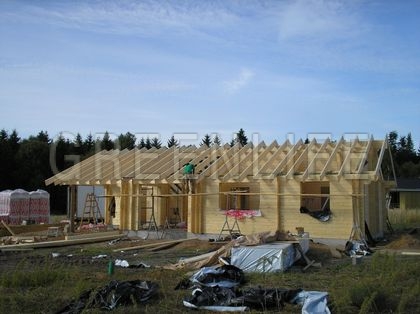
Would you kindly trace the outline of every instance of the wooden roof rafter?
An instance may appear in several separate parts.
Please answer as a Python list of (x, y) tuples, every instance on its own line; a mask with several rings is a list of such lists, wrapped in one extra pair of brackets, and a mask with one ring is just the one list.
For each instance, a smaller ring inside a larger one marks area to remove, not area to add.
[[(260, 160), (264, 160), (265, 157), (274, 149), (279, 149), (277, 141), (274, 141), (267, 147), (262, 148), (262, 152), (252, 150), (254, 155), (253, 158), (254, 162), (248, 165), (241, 173), (238, 178), (238, 181), (243, 181), (250, 173), (256, 175), (258, 172), (259, 167), (258, 167)], [(285, 144), (284, 142), (282, 146), (286, 145)]]
[(352, 152), (359, 143), (359, 140), (357, 136), (350, 146), (346, 155), (338, 172), (336, 176), (340, 179), (343, 175), (345, 170), (345, 168), (350, 159), (352, 155)]
[[(251, 147), (248, 151), (244, 151), (245, 155), (245, 157), (239, 160), (239, 162), (234, 165), (223, 177), (223, 181), (228, 181), (233, 178), (238, 179), (240, 175), (247, 167), (247, 165), (244, 170), (240, 171), (241, 166), (243, 166), (243, 164), (256, 157), (258, 158), (259, 152), (265, 145), (265, 144), (266, 143), (262, 142), (260, 144), (255, 147)], [(251, 161), (250, 165), (254, 164)]]
[[(212, 148), (204, 145), (197, 150), (195, 156), (186, 155), (182, 160), (181, 158), (178, 169), (177, 170), (174, 164), (173, 173), (168, 175), (167, 179), (162, 179), (162, 183), (169, 182), (179, 183), (179, 179), (182, 178), (183, 174), (183, 165), (187, 162), (189, 162), (195, 165), (195, 172), (199, 171), (200, 166), (209, 158), (209, 153)], [(163, 172), (162, 176), (166, 175)], [(192, 159), (190, 158), (193, 157)]]
[(330, 139), (328, 138), (327, 138), (320, 147), (312, 159), (308, 164), (307, 168), (305, 170), (302, 175), (302, 181), (305, 181), (308, 177), (309, 176), (311, 167), (314, 165), (319, 155), (325, 151), (327, 146), (331, 143)]
[[(296, 145), (299, 145), (304, 142), (302, 142), (301, 138), (293, 147), (288, 139), (279, 147), (276, 147), (276, 148), (273, 153), (260, 169), (258, 171), (255, 176), (257, 178), (264, 176), (268, 173), (267, 169), (272, 166), (274, 170), (269, 172), (270, 173), (269, 177), (270, 179), (274, 179), (275, 175), (273, 175), (273, 171), (274, 173), (276, 168), (277, 169), (279, 164), (275, 165), (278, 161), (281, 165), (282, 164), (285, 158), (280, 158), (282, 155), (287, 157)], [(287, 153), (284, 152), (288, 149)]]
[(298, 167), (299, 167), (305, 158), (306, 157), (307, 159), (308, 154), (307, 154), (311, 147), (317, 143), (315, 138), (313, 138), (309, 144), (305, 145), (305, 148), (302, 150), (300, 154), (291, 167), (288, 171), (285, 177), (288, 179), (294, 178), (293, 177), (297, 168)]
[[(117, 150), (116, 156), (113, 159), (112, 155), (102, 160), (100, 164), (93, 167), (94, 178), (99, 182), (104, 183), (110, 180), (117, 180), (123, 176), (123, 169), (121, 160), (125, 160), (126, 157), (131, 155), (131, 150), (125, 149), (123, 151)], [(85, 178), (90, 176), (85, 172)]]
[(382, 144), (378, 158), (374, 173), (374, 177), (376, 181), (379, 178), (383, 179), (382, 171), (381, 170), (381, 166), (384, 155), (387, 148), (387, 142), (385, 139)]
[(171, 148), (162, 148), (158, 151), (150, 151), (143, 147), (140, 150), (136, 149), (133, 155), (134, 160), (133, 165), (134, 163), (134, 168), (132, 172), (127, 173), (127, 176), (133, 178), (135, 181), (138, 173), (141, 173), (142, 169), (147, 167), (152, 164), (156, 163), (156, 159), (160, 160), (164, 158), (171, 153)]
[(201, 173), (205, 171), (215, 162), (219, 159), (221, 155), (223, 155), (226, 151), (226, 150), (223, 146), (219, 147), (214, 147), (212, 146), (208, 155), (204, 162), (200, 163), (198, 163), (195, 169), (196, 170), (196, 174), (201, 175)]
[(363, 171), (366, 163), (370, 161), (368, 161), (369, 154), (371, 150), (373, 141), (373, 137), (371, 134), (371, 137), (369, 139), (362, 157), (357, 170), (356, 173), (361, 174)]
[(74, 166), (70, 168), (68, 172), (60, 179), (62, 182), (75, 180), (79, 184), (82, 182), (90, 181), (93, 179), (85, 179), (88, 175), (96, 181), (98, 178), (97, 173), (102, 172), (101, 170), (98, 170), (98, 167), (102, 167), (102, 163), (107, 160), (119, 154), (119, 150), (108, 151), (103, 149), (100, 153), (96, 154)]
[(268, 177), (268, 178), (273, 179), (278, 176), (280, 176), (280, 175), (284, 168), (286, 166), (292, 161), (294, 160), (294, 157), (298, 150), (303, 144), (303, 143), (302, 139), (299, 139), (293, 146), (289, 147), (289, 150), (281, 161), (277, 164), (271, 173)]
[(228, 170), (226, 169), (234, 167), (237, 162), (240, 161), (240, 154), (252, 147), (251, 143), (245, 144), (247, 145), (242, 146), (238, 143), (237, 143), (229, 150), (233, 152), (229, 159), (218, 168), (216, 172), (212, 173), (210, 176), (211, 179), (219, 179), (220, 176), (224, 176)]
[(320, 174), (320, 180), (322, 181), (326, 174), (327, 174), (332, 163), (335, 159), (338, 152), (341, 148), (344, 143), (344, 137), (341, 137), (339, 141), (340, 142), (337, 142), (332, 152)]
[(150, 183), (154, 183), (153, 181), (165, 178), (165, 174), (167, 174), (174, 170), (176, 166), (180, 161), (180, 156), (181, 154), (185, 156), (185, 154), (193, 153), (196, 148), (192, 146), (187, 147), (175, 148), (171, 153), (165, 160), (157, 161), (155, 165), (152, 166), (145, 170), (147, 174), (141, 180), (141, 182)]
[[(75, 173), (79, 173), (82, 166), (82, 165), (90, 162), (95, 158), (95, 154), (80, 162), (64, 170), (45, 180), (45, 185), (49, 185), (53, 183), (56, 185), (62, 184), (68, 176)], [(102, 154), (103, 150), (97, 153), (98, 154)]]
[[(201, 181), (202, 180), (206, 177), (210, 177), (221, 165), (224, 159), (225, 160), (229, 160), (230, 156), (232, 153), (231, 147), (227, 144), (216, 150), (212, 150), (211, 153), (211, 158), (210, 158), (208, 167), (202, 170), (200, 174), (198, 175), (197, 182)], [(238, 142), (235, 146), (239, 145)], [(212, 157), (217, 157), (215, 158)]]
[[(136, 160), (136, 165), (134, 179), (140, 183), (149, 175), (154, 172), (163, 164), (167, 162), (172, 159), (175, 149), (179, 149), (174, 146), (161, 152), (160, 154), (156, 153), (144, 152), (147, 154), (147, 158), (140, 156)], [(142, 164), (142, 160), (145, 160), (144, 164)]]

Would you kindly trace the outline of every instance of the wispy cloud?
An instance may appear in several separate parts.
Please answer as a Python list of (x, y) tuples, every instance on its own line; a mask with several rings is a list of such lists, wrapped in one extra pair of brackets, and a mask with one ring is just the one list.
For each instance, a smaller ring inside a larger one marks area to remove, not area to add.
[(216, 2), (183, 2), (161, 1), (113, 1), (90, 1), (63, 3), (50, 3), (46, 5), (37, 5), (33, 4), (22, 7), (19, 13), (3, 13), (2, 16), (14, 19), (24, 19), (28, 21), (54, 24), (64, 27), (81, 29), (104, 33), (131, 34), (154, 36), (167, 32), (178, 33), (198, 32), (207, 28), (216, 29), (235, 22), (238, 18), (235, 14)]
[(251, 80), (254, 77), (255, 73), (249, 69), (245, 68), (243, 68), (237, 77), (231, 80), (225, 81), (223, 83), (224, 87), (227, 92), (232, 94), (237, 92), (241, 89), (245, 87)]
[(279, 16), (279, 36), (281, 40), (303, 40), (313, 39), (319, 41), (346, 37), (350, 36), (353, 37), (356, 33), (361, 31), (362, 25), (348, 2), (332, 1), (299, 0), (290, 3), (281, 8)]

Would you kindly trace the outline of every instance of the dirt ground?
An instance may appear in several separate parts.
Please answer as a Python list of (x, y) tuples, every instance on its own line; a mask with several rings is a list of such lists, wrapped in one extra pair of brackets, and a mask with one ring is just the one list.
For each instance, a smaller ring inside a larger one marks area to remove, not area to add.
[[(118, 259), (125, 260), (131, 265), (141, 265), (160, 266), (177, 263), (180, 259), (195, 256), (216, 250), (227, 243), (216, 243), (203, 240), (194, 239), (180, 243), (164, 249), (155, 251), (148, 249), (124, 251), (124, 248), (170, 240), (145, 240), (138, 238), (122, 237), (118, 240), (95, 243), (29, 250), (4, 251), (0, 252), (0, 271), (6, 271), (12, 269), (23, 260), (27, 261), (26, 265), (40, 265), (47, 259), (61, 265), (80, 265), (93, 266), (87, 268), (105, 268), (109, 261)], [(375, 246), (372, 250), (394, 252), (398, 253), (403, 251), (420, 252), (420, 228), (410, 230), (389, 235)], [(326, 264), (337, 262), (337, 254), (332, 254), (331, 247), (321, 244), (311, 242), (308, 254), (309, 259)], [(10, 226), (14, 233), (19, 236), (34, 236), (41, 240), (46, 240), (47, 228), (51, 225), (29, 225), (27, 226)], [(10, 236), (9, 232), (2, 226), (0, 230), (0, 237)], [(53, 239), (62, 240), (62, 236)], [(0, 246), (0, 248), (7, 248), (7, 246)], [(52, 237), (47, 239), (51, 241)]]

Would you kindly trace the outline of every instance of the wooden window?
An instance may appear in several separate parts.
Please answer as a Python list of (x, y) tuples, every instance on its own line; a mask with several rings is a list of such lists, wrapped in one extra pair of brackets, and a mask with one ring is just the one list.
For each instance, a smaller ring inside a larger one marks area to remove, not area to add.
[(245, 194), (250, 192), (250, 191), (249, 187), (234, 187), (230, 189), (232, 193), (228, 195), (227, 202), (228, 200), (228, 208), (226, 209), (234, 209), (245, 210), (250, 209), (250, 198), (249, 194)]
[(302, 190), (301, 201), (301, 206), (312, 212), (317, 211), (330, 211), (330, 196), (329, 198), (330, 191), (329, 184), (324, 182), (306, 182), (301, 185)]

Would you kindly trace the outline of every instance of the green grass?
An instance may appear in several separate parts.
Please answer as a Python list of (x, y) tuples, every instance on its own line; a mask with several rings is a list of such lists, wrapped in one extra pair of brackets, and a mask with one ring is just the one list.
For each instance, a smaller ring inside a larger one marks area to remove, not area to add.
[[(319, 269), (311, 268), (304, 274), (298, 267), (284, 273), (247, 274), (247, 286), (257, 286), (270, 287), (324, 291), (329, 293), (329, 305), (333, 313), (419, 313), (420, 305), (420, 282), (420, 270), (418, 257), (387, 255), (376, 253), (371, 257), (363, 259), (360, 265), (352, 265), (349, 258), (332, 263)], [(177, 283), (187, 275), (187, 270), (175, 271), (154, 268), (146, 269), (131, 269), (115, 268), (115, 273), (111, 276), (107, 274), (107, 261), (93, 265), (59, 265), (54, 259), (47, 258), (42, 262), (35, 266), (24, 258), (12, 271), (1, 271), (0, 276), (0, 313), (54, 313), (74, 299), (87, 289), (100, 287), (107, 284), (111, 279), (126, 280), (142, 279), (154, 281), (160, 285), (160, 296), (148, 304), (116, 309), (112, 313), (179, 313), (192, 312), (183, 307), (182, 302), (183, 298), (191, 293), (189, 290), (173, 290)], [(300, 305), (287, 305), (281, 313), (301, 313)], [(100, 313), (100, 310), (88, 310), (83, 313)]]
[(388, 217), (390, 222), (392, 226), (395, 230), (404, 230), (412, 228), (419, 227), (420, 225), (420, 209), (388, 209)]

